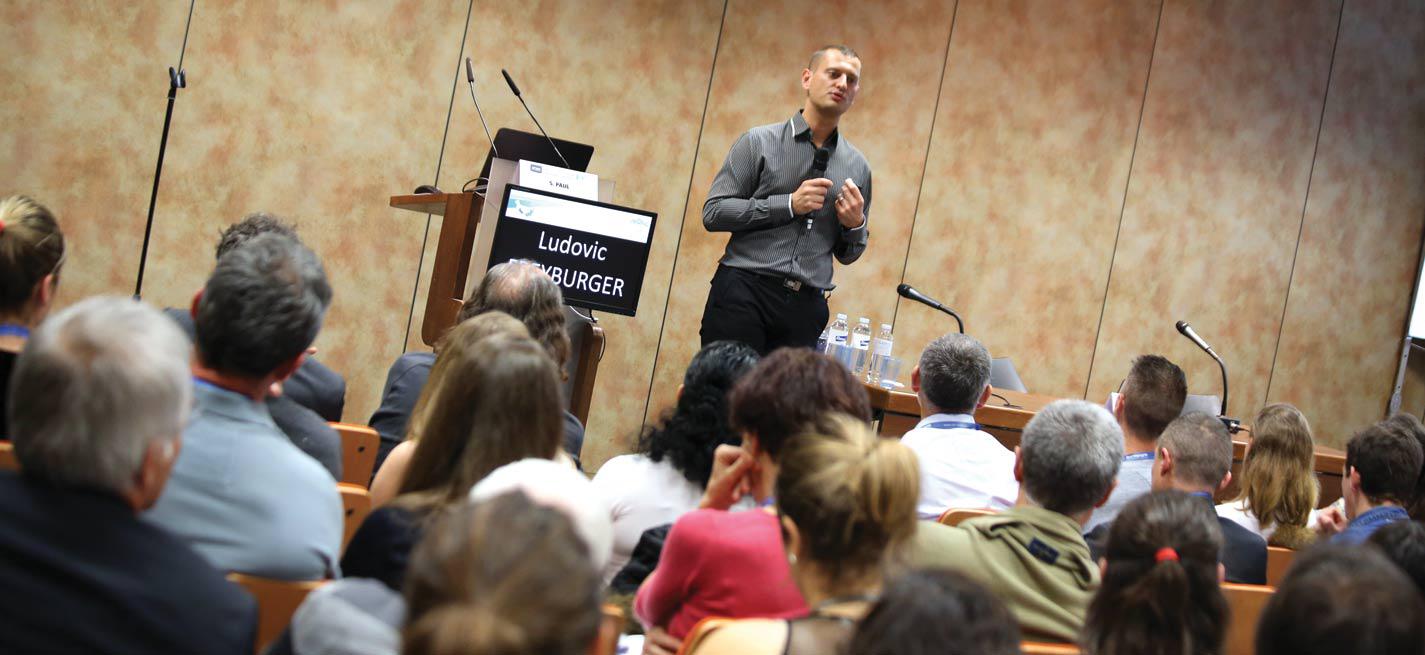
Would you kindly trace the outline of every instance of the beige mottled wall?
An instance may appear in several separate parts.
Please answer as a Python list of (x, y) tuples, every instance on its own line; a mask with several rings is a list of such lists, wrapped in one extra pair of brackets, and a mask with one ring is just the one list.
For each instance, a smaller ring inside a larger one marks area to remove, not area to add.
[[(1291, 402), (1307, 409), (1316, 431), (1337, 444), (1382, 414), (1395, 381), (1425, 220), (1425, 6), (1417, 3), (1348, 0), (1342, 21), (1302, 233), (1269, 395), (1271, 400)], [(1419, 416), (1423, 408), (1417, 399), (1401, 407)], [(1425, 361), (1425, 352), (1416, 349), (1411, 362)]]
[[(603, 317), (611, 338), (595, 394), (585, 457), (594, 466), (626, 448), (644, 417), (665, 407), (693, 351), (707, 283), (726, 237), (703, 232), (698, 216), (709, 185), (732, 140), (749, 126), (783, 120), (802, 102), (796, 75), (815, 46), (843, 40), (864, 53), (866, 80), (844, 132), (871, 159), (876, 175), (871, 247), (861, 262), (839, 271), (832, 310), (896, 323), (898, 355), (913, 357), (948, 321), (890, 294), (902, 279), (954, 305), (997, 355), (1012, 356), (1033, 391), (1099, 399), (1116, 384), (1134, 353), (1161, 351), (1188, 367), (1194, 391), (1218, 392), (1213, 365), (1171, 331), (1176, 318), (1191, 320), (1233, 366), (1233, 413), (1247, 418), (1265, 399), (1298, 401), (1329, 440), (1380, 415), (1385, 406), (1425, 217), (1425, 18), (1418, 3), (1352, 0), (1298, 2), (915, 0), (871, 4), (842, 1), (669, 0), (497, 2), (200, 2), (185, 58), (191, 85), (178, 98), (145, 295), (160, 304), (184, 304), (211, 266), (211, 245), (220, 227), (257, 208), (289, 215), (324, 260), (338, 292), (319, 355), (350, 379), (347, 420), (365, 421), (377, 400), (386, 368), (418, 332), (430, 252), (425, 217), (390, 210), (387, 196), (430, 181), (452, 189), (476, 172), (486, 148), (458, 70), (461, 55), (473, 55), (482, 102), (493, 127), (532, 128), (498, 75), (508, 67), (551, 132), (598, 146), (591, 169), (618, 182), (617, 201), (659, 212), (660, 219), (638, 318)], [(20, 92), (0, 107), (0, 194), (25, 190), (56, 208), (74, 243), (61, 298), (132, 289), (170, 65), (177, 63), (187, 4), (23, 1), (0, 6), (0, 33), (16, 54), (0, 62), (0, 84)]]

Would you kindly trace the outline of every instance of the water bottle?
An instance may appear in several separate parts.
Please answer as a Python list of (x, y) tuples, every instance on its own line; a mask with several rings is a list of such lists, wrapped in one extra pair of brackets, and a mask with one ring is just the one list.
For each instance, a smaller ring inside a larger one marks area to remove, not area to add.
[(846, 345), (848, 337), (847, 315), (843, 313), (837, 313), (835, 321), (828, 327), (828, 347), (831, 345)]
[(868, 318), (860, 317), (857, 325), (851, 333), (851, 345), (856, 350), (853, 374), (859, 377), (865, 373), (871, 340), (871, 326)]
[(893, 340), (891, 325), (887, 324), (881, 324), (879, 332), (874, 340), (867, 380), (873, 384), (879, 384), (882, 368), (882, 362), (891, 356), (892, 352)]

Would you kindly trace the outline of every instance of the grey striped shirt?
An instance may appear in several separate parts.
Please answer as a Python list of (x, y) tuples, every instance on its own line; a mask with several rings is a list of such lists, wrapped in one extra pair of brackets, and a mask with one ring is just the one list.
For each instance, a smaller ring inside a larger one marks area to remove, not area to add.
[[(866, 249), (871, 198), (871, 169), (863, 154), (834, 130), (824, 145), (832, 152), (824, 176), (834, 182), (824, 206), (810, 215), (812, 228), (807, 229), (807, 216), (792, 216), (791, 195), (809, 175), (815, 152), (809, 127), (799, 111), (787, 121), (753, 128), (737, 140), (713, 182), (703, 209), (703, 225), (709, 232), (731, 232), (721, 263), (727, 266), (775, 276), (794, 278), (819, 289), (832, 289), (833, 256), (844, 265), (856, 261)], [(846, 178), (854, 180), (863, 195), (866, 220), (859, 228), (845, 230), (835, 217), (834, 199)]]

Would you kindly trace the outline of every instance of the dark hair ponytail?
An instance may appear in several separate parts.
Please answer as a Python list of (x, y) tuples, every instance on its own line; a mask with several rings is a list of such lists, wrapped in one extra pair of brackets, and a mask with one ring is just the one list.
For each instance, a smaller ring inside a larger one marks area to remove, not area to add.
[(1169, 491), (1144, 495), (1127, 505), (1110, 528), (1105, 554), (1107, 564), (1101, 585), (1090, 606), (1083, 630), (1083, 650), (1092, 655), (1193, 654), (1221, 652), (1227, 616), (1226, 601), (1220, 590), (1218, 575), (1218, 555), (1223, 541), (1213, 508), (1183, 492)]

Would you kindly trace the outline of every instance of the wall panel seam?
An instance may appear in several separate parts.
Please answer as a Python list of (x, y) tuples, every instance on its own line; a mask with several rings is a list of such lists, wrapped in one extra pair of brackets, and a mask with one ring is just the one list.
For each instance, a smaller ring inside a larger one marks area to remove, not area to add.
[(1302, 208), (1297, 237), (1294, 248), (1292, 262), (1289, 272), (1276, 341), (1263, 400), (1271, 398), (1271, 387), (1274, 380), (1275, 368), (1280, 349), (1291, 293), (1295, 270), (1298, 260), (1304, 229), (1315, 165), (1319, 151), (1321, 136), (1324, 130), (1324, 118), (1329, 102), (1329, 95), (1334, 69), (1334, 64), (1347, 0), (1342, 0), (1338, 16), (1338, 24), (1328, 67), (1328, 74), (1322, 100), (1320, 114), (1318, 118), (1318, 125)]
[(724, 5), (706, 87), (704, 105), (693, 152), (685, 201), (678, 226), (679, 233), (677, 238), (668, 280), (669, 288), (665, 296), (657, 342), (654, 351), (654, 360), (649, 373), (649, 385), (644, 399), (645, 405), (643, 420), (644, 425), (649, 422), (648, 412), (650, 411), (661, 351), (663, 336), (667, 327), (668, 308), (673, 292), (672, 285), (675, 279), (681, 242), (691, 199), (691, 190), (697, 170), (697, 165), (710, 102), (712, 87), (730, 0), (724, 0)]
[[(438, 187), (444, 152), (447, 144), (450, 124), (453, 113), (454, 98), (458, 87), (460, 66), (468, 38), (474, 0), (468, 0), (467, 15), (462, 32), (461, 43), (457, 58), (446, 119), (432, 185)], [(402, 353), (407, 352), (411, 330), (412, 329), (429, 234), (431, 215), (427, 214), (425, 220), (425, 227), (423, 231), (419, 258), (413, 285), (406, 329), (402, 342)]]
[(1156, 53), (1156, 47), (1161, 30), (1161, 20), (1167, 0), (1161, 0), (1145, 80), (1138, 123), (1135, 132), (1120, 210), (1120, 214), (1115, 233), (1115, 238), (1111, 252), (1100, 315), (1096, 329), (1093, 347), (1089, 359), (1089, 367), (1085, 380), (1085, 388), (1082, 397), (1087, 399), (1092, 379), (1092, 374), (1098, 345), (1102, 337), (1102, 327), (1111, 288), (1112, 274), (1121, 235), (1128, 196), (1131, 189), (1131, 181), (1136, 155), (1136, 151), (1141, 133), (1151, 81), (1151, 75)]
[[(927, 139), (921, 174), (917, 189), (916, 201), (911, 214), (912, 221), (911, 230), (908, 236), (899, 282), (904, 283), (914, 237), (915, 228), (919, 218), (918, 214), (920, 201), (922, 196), (931, 152), (931, 147), (934, 142), (934, 132), (938, 118), (938, 110), (941, 98), (943, 94), (945, 77), (948, 71), (949, 63), (948, 59), (958, 14), (959, 1), (952, 11), (951, 23), (942, 60), (942, 70), (932, 115), (932, 120)], [(901, 303), (898, 299), (893, 308), (891, 324), (895, 323)]]

